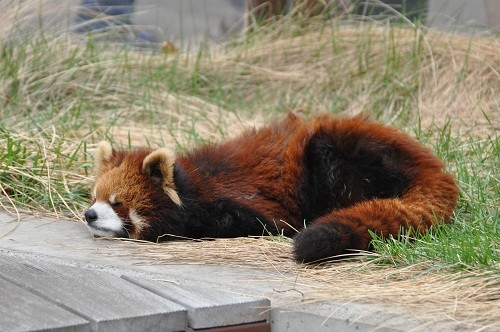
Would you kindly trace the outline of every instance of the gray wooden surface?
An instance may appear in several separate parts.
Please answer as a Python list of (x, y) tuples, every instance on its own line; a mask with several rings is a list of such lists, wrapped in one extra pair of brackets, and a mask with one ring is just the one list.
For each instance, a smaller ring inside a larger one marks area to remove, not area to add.
[(32, 260), (0, 252), (0, 331), (40, 330), (57, 331), (178, 331), (185, 330), (189, 327), (194, 329), (236, 325), (267, 320), (269, 315), (266, 311), (270, 304), (269, 300), (261, 298), (252, 298), (206, 288), (184, 287), (152, 280), (142, 277), (123, 275), (122, 277), (105, 271), (63, 265), (41, 260)]
[(53, 330), (62, 329), (70, 331), (88, 331), (90, 327), (88, 321), (46, 300), (35, 295), (27, 290), (17, 286), (5, 280), (0, 279), (0, 300), (2, 304), (0, 307), (0, 329), (3, 331), (21, 331), (37, 330), (41, 329), (46, 330)]
[[(20, 259), (3, 255), (0, 260), (0, 277), (19, 287), (26, 289), (33, 294), (89, 321), (91, 330), (138, 331), (152, 330), (165, 331), (177, 331), (186, 329), (186, 310), (182, 307), (118, 277), (107, 273), (79, 268), (63, 266), (41, 262), (24, 262)], [(5, 290), (1, 289), (3, 300)], [(26, 307), (26, 315), (31, 314)], [(0, 316), (0, 322), (4, 319)]]
[(123, 275), (123, 278), (170, 300), (179, 304), (188, 310), (188, 326), (194, 329), (199, 329), (256, 322), (269, 319), (269, 314), (270, 300), (263, 298), (254, 298), (232, 293), (226, 292), (216, 288), (186, 287), (187, 286), (179, 287), (173, 284), (167, 284), (156, 282), (142, 278), (137, 278)]

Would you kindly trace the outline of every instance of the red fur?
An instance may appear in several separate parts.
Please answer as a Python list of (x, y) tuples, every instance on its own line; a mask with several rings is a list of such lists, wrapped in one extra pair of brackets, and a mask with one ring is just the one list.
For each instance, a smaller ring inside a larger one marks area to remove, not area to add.
[[(286, 119), (258, 130), (251, 130), (228, 142), (199, 147), (175, 159), (175, 185), (182, 203), (180, 207), (165, 199), (165, 194), (140, 170), (147, 151), (114, 152), (112, 157), (98, 172), (96, 187), (103, 200), (115, 191), (126, 204), (140, 210), (158, 210), (153, 221), (146, 212), (142, 218), (151, 226), (142, 232), (135, 232), (132, 226), (130, 236), (155, 241), (163, 232), (190, 237), (214, 236), (257, 235), (253, 226), (257, 218), (270, 231), (292, 236), (304, 227), (304, 219), (309, 226), (296, 237), (296, 254), (298, 260), (311, 261), (343, 253), (350, 249), (368, 249), (371, 238), (369, 230), (385, 236), (396, 235), (403, 227), (423, 231), (439, 221), (449, 222), (456, 204), (458, 190), (453, 176), (444, 172), (444, 164), (417, 141), (393, 128), (359, 118), (339, 118), (329, 115), (321, 115), (308, 120), (302, 120), (291, 114)], [(325, 188), (336, 188), (339, 192), (331, 193), (338, 201), (325, 200)], [(315, 180), (320, 174), (327, 174), (328, 179)], [(221, 220), (231, 226), (223, 228)], [(326, 182), (332, 187), (323, 187)], [(366, 189), (359, 183), (366, 183)], [(394, 184), (386, 179), (394, 179)]]

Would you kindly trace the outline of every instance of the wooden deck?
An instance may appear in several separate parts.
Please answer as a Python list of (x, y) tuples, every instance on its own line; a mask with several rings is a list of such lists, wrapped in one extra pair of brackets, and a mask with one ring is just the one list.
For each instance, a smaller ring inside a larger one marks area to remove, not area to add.
[(103, 271), (61, 265), (51, 262), (33, 260), (0, 253), (0, 329), (4, 331), (57, 331), (61, 330), (76, 331), (177, 331), (220, 328), (230, 326), (232, 330), (265, 331), (271, 329), (266, 322), (269, 316), (266, 310), (270, 305), (270, 301), (263, 298), (253, 298), (237, 295), (214, 289), (179, 286), (142, 277), (123, 275), (119, 276)]
[(0, 211), (0, 331), (159, 331), (237, 331), (254, 332), (258, 331), (317, 332), (344, 331), (349, 332), (372, 331), (390, 332), (424, 330), (454, 331), (459, 330), (480, 330), (482, 325), (466, 326), (450, 318), (433, 318), (419, 319), (403, 308), (384, 303), (363, 303), (337, 300), (311, 301), (325, 285), (313, 279), (305, 279), (291, 271), (203, 263), (189, 264), (177, 262), (175, 257), (162, 262), (119, 249), (114, 241), (93, 239), (83, 223), (64, 221), (28, 215), (16, 216)]

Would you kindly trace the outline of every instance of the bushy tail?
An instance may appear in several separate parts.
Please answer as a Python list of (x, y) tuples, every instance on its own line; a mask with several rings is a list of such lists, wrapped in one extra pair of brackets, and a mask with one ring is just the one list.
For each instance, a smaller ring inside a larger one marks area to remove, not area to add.
[[(393, 133), (382, 139), (382, 144), (389, 144), (403, 155), (407, 166), (402, 166), (411, 176), (410, 182), (400, 197), (366, 200), (344, 208), (333, 210), (315, 220), (295, 237), (295, 257), (300, 262), (309, 262), (328, 259), (334, 256), (349, 253), (349, 249), (368, 250), (371, 239), (370, 231), (383, 236), (393, 235), (397, 236), (401, 229), (411, 229), (422, 232), (428, 229), (434, 224), (441, 222), (449, 223), (457, 202), (458, 190), (454, 177), (444, 171), (444, 164), (427, 149), (405, 135)], [(379, 131), (377, 137), (381, 137), (388, 129)]]
[(323, 260), (347, 253), (349, 249), (368, 250), (371, 239), (369, 230), (384, 236), (392, 235), (396, 236), (402, 228), (415, 230), (422, 232), (439, 222), (449, 222), (456, 204), (458, 192), (454, 179), (451, 175), (442, 172), (438, 174), (431, 174), (419, 178), (401, 198), (383, 199), (375, 199), (362, 202), (347, 208), (333, 211), (317, 220), (295, 237), (295, 255), (298, 262), (310, 262)]

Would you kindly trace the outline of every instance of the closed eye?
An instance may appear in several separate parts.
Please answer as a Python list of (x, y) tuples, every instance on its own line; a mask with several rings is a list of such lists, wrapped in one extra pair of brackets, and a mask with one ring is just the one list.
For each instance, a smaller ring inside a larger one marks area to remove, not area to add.
[(111, 207), (116, 208), (121, 206), (122, 204), (122, 202), (116, 201), (112, 203), (110, 203), (110, 205)]

